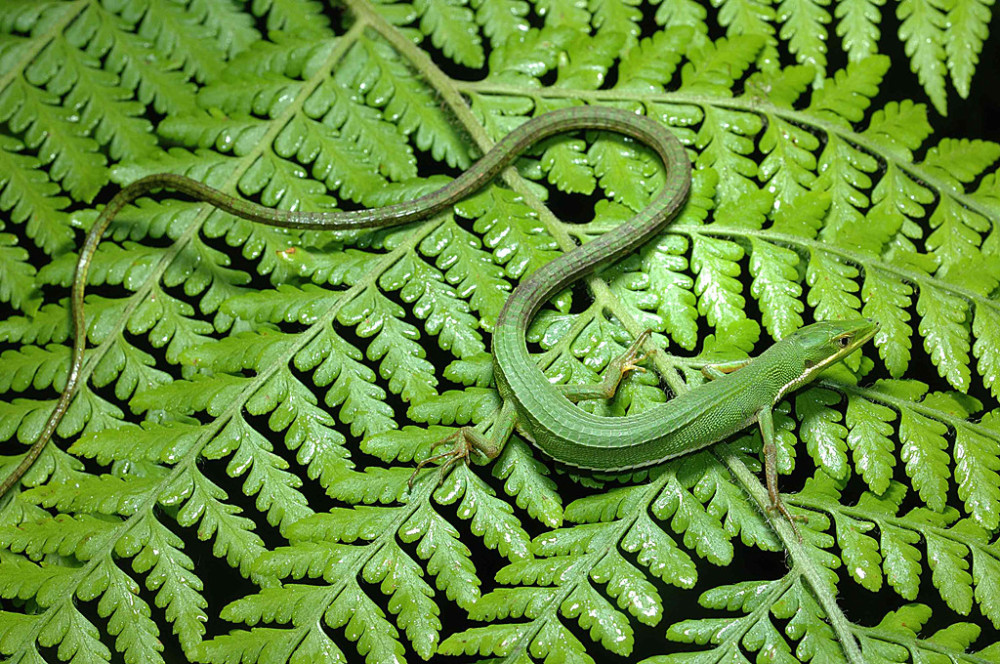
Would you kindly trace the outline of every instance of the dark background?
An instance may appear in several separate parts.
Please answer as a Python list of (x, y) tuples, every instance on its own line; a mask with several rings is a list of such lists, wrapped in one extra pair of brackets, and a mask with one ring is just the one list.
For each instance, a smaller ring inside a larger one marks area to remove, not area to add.
[[(878, 108), (889, 102), (910, 99), (928, 106), (928, 118), (935, 132), (914, 157), (921, 160), (928, 147), (946, 137), (989, 140), (1000, 143), (1000, 6), (994, 6), (990, 34), (986, 39), (968, 99), (961, 99), (949, 81), (946, 89), (948, 96), (948, 117), (939, 115), (924, 94), (898, 36), (899, 22), (895, 16), (896, 3), (888, 3), (882, 6), (880, 49), (892, 59), (893, 65), (871, 107)], [(253, 591), (224, 561), (212, 556), (212, 542), (200, 543), (186, 537), (185, 552), (196, 559), (200, 576), (216, 581), (205, 591), (211, 602), (208, 612), (212, 615), (228, 602)], [(710, 566), (701, 566), (698, 589), (666, 596), (683, 600), (665, 608), (671, 615), (653, 629), (636, 625), (636, 647), (628, 661), (634, 661), (654, 653), (649, 644), (660, 644), (664, 625), (681, 617), (697, 617), (709, 614), (695, 604), (699, 592), (724, 581), (709, 576)], [(887, 588), (878, 596), (861, 590), (851, 581), (840, 585), (844, 605), (856, 608), (851, 618), (861, 624), (874, 624), (888, 608), (903, 602)], [(739, 557), (730, 568), (718, 572), (730, 575), (729, 582), (750, 578), (773, 578), (781, 574), (786, 564), (781, 554), (757, 554), (738, 547)], [(476, 549), (479, 539), (463, 536), (463, 542), (472, 547), (478, 574), (488, 587), (493, 587), (493, 574), (503, 563), (493, 551)], [(442, 615), (444, 637), (464, 628), (481, 626), (460, 613)], [(828, 71), (833, 72), (846, 66), (846, 57), (839, 49), (839, 38), (832, 37)], [(159, 637), (167, 644), (167, 660), (184, 661), (174, 636), (164, 632)], [(212, 477), (234, 497), (241, 495), (242, 479), (227, 482), (222, 472)], [(924, 569), (921, 599), (936, 606), (940, 604)], [(344, 648), (349, 662), (363, 661), (339, 631), (334, 637)], [(943, 610), (935, 616), (934, 628), (946, 627), (954, 616)], [(208, 629), (227, 631), (238, 626), (224, 621), (212, 620)], [(598, 646), (592, 650), (601, 656), (603, 662), (625, 662), (626, 658), (615, 658)], [(586, 644), (591, 642), (575, 621), (564, 621)], [(475, 660), (471, 658), (435, 658), (457, 664)], [(979, 642), (983, 645), (998, 636), (995, 632), (983, 634)], [(453, 74), (445, 58), (435, 58), (439, 66)], [(972, 618), (981, 626), (987, 623), (976, 610)], [(407, 649), (409, 661), (420, 661), (412, 651)], [(256, 272), (253, 263), (242, 267), (252, 274)], [(747, 573), (743, 570), (760, 567), (767, 570)], [(161, 612), (155, 616), (161, 626), (165, 624)], [(477, 469), (481, 476), (489, 477), (488, 471)], [(144, 590), (145, 599), (152, 604), (152, 597)], [(423, 46), (433, 53), (428, 39)], [(87, 604), (85, 610), (94, 611), (94, 604)], [(871, 609), (863, 615), (860, 610), (862, 606)], [(116, 190), (109, 186), (107, 198)], [(0, 306), (0, 317), (8, 311)], [(265, 531), (267, 524), (257, 523)], [(93, 613), (89, 617), (101, 623)], [(255, 512), (248, 504), (248, 514)], [(784, 490), (795, 489), (794, 483)], [(116, 652), (115, 661), (122, 661)], [(462, 523), (455, 517), (452, 523)], [(865, 126), (869, 116), (860, 125)]]
[[(910, 99), (928, 105), (928, 116), (935, 133), (929, 140), (932, 144), (945, 137), (989, 140), (1000, 143), (1000, 6), (994, 6), (989, 35), (985, 40), (976, 71), (971, 81), (969, 98), (961, 99), (949, 80), (947, 85), (948, 103), (948, 117), (939, 116), (924, 93), (916, 75), (910, 71), (910, 62), (898, 37), (899, 22), (894, 13), (895, 3), (882, 7), (883, 21), (881, 27), (883, 37), (878, 44), (881, 50), (892, 59), (892, 67), (880, 86), (880, 92), (872, 106), (876, 108), (892, 100)], [(835, 60), (831, 53), (831, 64)]]

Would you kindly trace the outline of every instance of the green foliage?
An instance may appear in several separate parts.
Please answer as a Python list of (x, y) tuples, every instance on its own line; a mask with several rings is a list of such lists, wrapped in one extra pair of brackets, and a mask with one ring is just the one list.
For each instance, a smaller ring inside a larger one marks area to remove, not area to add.
[[(862, 0), (591, 2), (493, 0), (326, 4), (310, 1), (5, 0), (0, 6), (0, 230), (0, 475), (10, 472), (41, 429), (68, 372), (70, 325), (66, 298), (81, 234), (117, 187), (152, 172), (173, 171), (270, 206), (312, 210), (386, 205), (435, 189), (528, 116), (572, 104), (607, 104), (641, 111), (674, 129), (696, 166), (690, 202), (666, 232), (580, 289), (565, 290), (534, 322), (528, 336), (541, 367), (555, 382), (590, 383), (646, 327), (661, 347), (648, 373), (632, 375), (612, 402), (582, 405), (613, 416), (639, 411), (666, 399), (660, 380), (679, 390), (698, 383), (701, 365), (752, 355), (811, 320), (871, 316), (882, 324), (874, 345), (783, 402), (775, 414), (780, 472), (802, 478), (785, 497), (804, 538), (764, 508), (759, 435), (753, 432), (647, 472), (612, 478), (566, 475), (515, 434), (492, 466), (459, 466), (438, 485), (432, 469), (407, 486), (414, 468), (454, 427), (495, 417), (489, 338), (509, 290), (550, 259), (619, 225), (670, 177), (642, 145), (595, 132), (546, 140), (495, 183), (428, 221), (374, 232), (303, 232), (260, 226), (163, 193), (141, 200), (120, 215), (92, 262), (86, 308), (88, 347), (83, 384), (52, 444), (0, 507), (0, 654), (10, 662), (390, 662), (426, 659), (537, 661), (750, 662), (1000, 662), (1000, 544), (1000, 178), (996, 143), (934, 136), (924, 101), (875, 99), (885, 78), (907, 72), (879, 52), (885, 2)], [(992, 12), (989, 0), (904, 0), (893, 6), (910, 64), (935, 110), (945, 112), (949, 87), (967, 96)], [(574, 199), (561, 222), (544, 204), (556, 191), (598, 198), (592, 218)], [(766, 574), (744, 569), (749, 554), (774, 559)], [(827, 49), (842, 49), (848, 66), (831, 71)]]

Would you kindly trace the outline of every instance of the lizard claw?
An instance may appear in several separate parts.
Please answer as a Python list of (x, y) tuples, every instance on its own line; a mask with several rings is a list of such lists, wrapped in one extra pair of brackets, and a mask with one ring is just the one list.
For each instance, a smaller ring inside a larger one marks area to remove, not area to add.
[(407, 483), (408, 489), (412, 490), (418, 474), (424, 467), (437, 461), (445, 459), (439, 468), (439, 475), (436, 486), (441, 484), (453, 466), (462, 461), (469, 463), (472, 449), (479, 449), (477, 442), (477, 436), (482, 436), (471, 427), (462, 427), (453, 433), (438, 441), (432, 446), (432, 450), (448, 443), (454, 442), (453, 447), (449, 450), (429, 457), (420, 461), (415, 468)]

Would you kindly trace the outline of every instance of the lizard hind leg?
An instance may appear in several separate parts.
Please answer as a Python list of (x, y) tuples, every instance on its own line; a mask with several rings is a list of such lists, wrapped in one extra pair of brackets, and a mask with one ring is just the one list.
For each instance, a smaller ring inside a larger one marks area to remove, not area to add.
[(454, 466), (461, 462), (469, 463), (473, 451), (488, 461), (495, 459), (501, 452), (515, 424), (515, 410), (513, 404), (505, 401), (502, 407), (496, 411), (491, 421), (484, 421), (490, 430), (490, 436), (480, 430), (478, 426), (463, 426), (432, 445), (432, 450), (451, 444), (451, 449), (444, 452), (432, 455), (420, 461), (416, 466), (408, 481), (408, 488), (412, 489), (418, 475), (423, 468), (436, 462), (441, 461), (435, 486), (440, 485)]

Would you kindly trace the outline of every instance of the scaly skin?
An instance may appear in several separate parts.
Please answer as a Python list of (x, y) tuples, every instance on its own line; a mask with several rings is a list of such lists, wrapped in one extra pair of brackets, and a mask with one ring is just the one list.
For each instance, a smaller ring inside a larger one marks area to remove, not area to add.
[(171, 189), (224, 210), (245, 219), (273, 226), (315, 230), (345, 230), (394, 226), (427, 217), (470, 195), (492, 179), (530, 146), (553, 135), (578, 129), (600, 129), (619, 130), (635, 125), (639, 134), (652, 128), (664, 133), (653, 121), (624, 111), (594, 107), (575, 107), (544, 114), (530, 120), (511, 132), (466, 172), (440, 189), (409, 202), (372, 209), (346, 212), (314, 212), (277, 210), (236, 198), (187, 177), (171, 174), (154, 174), (133, 182), (118, 192), (103, 210), (88, 233), (78, 259), (71, 295), (74, 341), (69, 375), (55, 407), (42, 432), (18, 466), (0, 485), (0, 498), (16, 484), (38, 457), (62, 420), (76, 391), (83, 365), (85, 345), (84, 290), (91, 260), (106, 229), (121, 209), (144, 194), (157, 189)]
[[(513, 405), (520, 423), (543, 451), (562, 463), (585, 468), (613, 471), (655, 464), (716, 442), (762, 417), (785, 392), (810, 379), (820, 368), (838, 360), (870, 338), (875, 326), (869, 320), (811, 326), (775, 346), (741, 370), (686, 393), (653, 410), (623, 418), (601, 418), (582, 411), (558, 394), (532, 362), (523, 340), (529, 323), (542, 304), (570, 283), (631, 252), (662, 229), (684, 205), (690, 186), (690, 164), (677, 138), (653, 120), (621, 110), (579, 106), (540, 115), (515, 129), (466, 172), (443, 188), (407, 203), (353, 212), (309, 212), (276, 210), (238, 199), (183, 176), (164, 174), (147, 176), (123, 188), (104, 209), (89, 232), (80, 254), (71, 294), (74, 335), (71, 371), (53, 413), (18, 467), (0, 485), (0, 497), (14, 486), (37, 458), (60, 423), (76, 390), (82, 368), (85, 343), (83, 296), (89, 266), (103, 233), (122, 207), (151, 190), (170, 188), (246, 219), (274, 226), (319, 230), (336, 230), (387, 227), (425, 218), (478, 190), (530, 146), (554, 134), (581, 129), (608, 130), (628, 135), (655, 149), (668, 169), (668, 182), (654, 200), (627, 223), (543, 266), (514, 290), (500, 314), (493, 342), (496, 383), (505, 403)], [(851, 334), (849, 348), (830, 346), (831, 339), (842, 339)], [(495, 456), (505, 440), (490, 447), (487, 456)], [(806, 340), (810, 331), (819, 341), (811, 346)]]
[[(650, 466), (696, 451), (721, 440), (757, 422), (762, 412), (769, 411), (787, 393), (809, 382), (824, 368), (844, 358), (867, 341), (877, 329), (877, 324), (867, 319), (845, 321), (825, 321), (807, 326), (772, 346), (740, 369), (676, 396), (667, 402), (638, 414), (624, 417), (602, 417), (579, 409), (568, 400), (550, 393), (552, 388), (537, 367), (510, 371), (504, 368), (509, 360), (499, 348), (500, 324), (494, 338), (495, 370), (503, 397), (515, 403), (519, 425), (528, 429), (536, 445), (552, 458), (566, 465), (595, 471), (617, 472)], [(522, 337), (508, 341), (517, 357), (516, 343), (520, 341), (523, 357), (528, 358)], [(839, 347), (835, 339), (846, 339), (847, 346)]]

